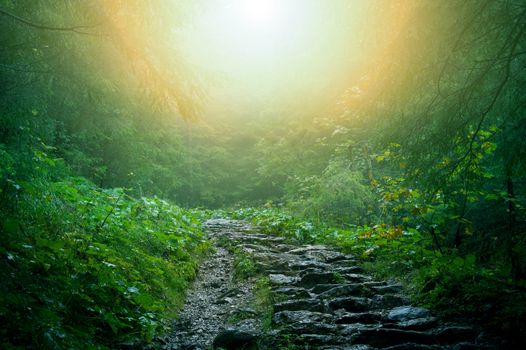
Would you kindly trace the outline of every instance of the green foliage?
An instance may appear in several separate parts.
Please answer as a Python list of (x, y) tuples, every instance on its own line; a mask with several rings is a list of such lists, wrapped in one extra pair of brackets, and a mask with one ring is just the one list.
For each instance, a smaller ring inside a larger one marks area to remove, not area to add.
[(410, 227), (401, 225), (394, 226), (385, 224), (356, 226), (346, 229), (311, 224), (275, 208), (258, 209), (250, 208), (231, 212), (232, 217), (246, 219), (260, 226), (264, 232), (296, 239), (299, 228), (307, 226), (311, 228), (307, 231), (301, 231), (300, 240), (315, 243), (330, 244), (341, 248), (343, 252), (351, 253), (358, 257), (370, 271), (384, 278), (396, 278), (403, 282), (416, 301), (433, 308), (450, 316), (461, 317), (469, 317), (497, 331), (512, 335), (525, 329), (523, 320), (526, 313), (526, 299), (523, 292), (526, 280), (513, 280), (509, 274), (510, 265), (502, 265), (504, 261), (497, 259), (490, 262), (482, 262), (473, 254), (460, 255), (458, 251), (439, 252), (431, 235)]
[(252, 258), (247, 254), (242, 251), (238, 248), (234, 248), (233, 252), (234, 258), (234, 277), (237, 279), (245, 279), (255, 275), (257, 271), (255, 264)]
[(259, 314), (262, 318), (262, 328), (265, 330), (270, 330), (272, 320), (274, 299), (273, 299), (270, 280), (266, 277), (262, 277), (256, 281), (255, 290), (255, 307)]
[(228, 214), (233, 218), (238, 219), (247, 219), (260, 228), (266, 234), (283, 236), (304, 243), (313, 242), (316, 236), (313, 224), (296, 218), (284, 211), (270, 207), (260, 210), (253, 208), (238, 209)]
[(35, 151), (32, 166), (34, 171), (30, 178), (18, 176), (8, 152), (2, 151), (1, 166), (3, 170), (0, 219), (2, 226), (0, 275), (2, 279), (0, 306), (0, 319), (4, 326), (0, 334), (0, 343), (5, 347), (64, 348), (112, 347), (118, 342), (138, 339), (151, 340), (154, 334), (166, 327), (183, 300), (185, 287), (195, 276), (198, 258), (208, 249), (197, 220), (188, 212), (157, 198), (132, 199), (121, 189), (100, 189), (85, 179), (68, 175), (60, 160), (51, 158), (42, 151)]
[(371, 190), (370, 186), (366, 185), (363, 177), (360, 172), (350, 170), (344, 160), (331, 161), (320, 177), (312, 177), (308, 180), (297, 184), (291, 199), (288, 203), (288, 206), (292, 211), (309, 218), (315, 219), (319, 222), (327, 222), (337, 225), (344, 225), (349, 223), (358, 224), (364, 224), (371, 221), (371, 215), (375, 210), (374, 194)]
[(420, 268), (415, 278), (417, 294), (415, 296), (418, 301), (427, 305), (438, 309), (451, 316), (460, 317), (471, 317), (491, 328), (500, 330), (511, 336), (516, 332), (522, 333), (526, 328), (526, 299), (523, 292), (525, 285), (525, 281), (512, 281), (502, 266), (481, 265), (474, 255), (459, 256), (454, 254), (434, 259), (424, 266)]

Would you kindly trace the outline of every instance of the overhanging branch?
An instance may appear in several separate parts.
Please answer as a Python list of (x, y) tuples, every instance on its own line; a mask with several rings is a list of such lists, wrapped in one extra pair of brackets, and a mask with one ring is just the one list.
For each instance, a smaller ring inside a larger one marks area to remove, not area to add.
[(34, 23), (18, 16), (9, 12), (9, 11), (0, 8), (0, 14), (10, 18), (18, 22), (37, 29), (53, 31), (74, 32), (74, 33), (86, 35), (97, 35), (97, 34), (84, 31), (82, 30), (92, 28), (99, 24), (93, 25), (87, 25), (64, 27), (57, 27), (45, 25)]

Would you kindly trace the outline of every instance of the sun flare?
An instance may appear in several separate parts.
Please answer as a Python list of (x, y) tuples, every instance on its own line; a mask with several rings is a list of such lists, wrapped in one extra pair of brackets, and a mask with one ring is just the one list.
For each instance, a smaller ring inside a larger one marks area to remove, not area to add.
[(273, 20), (277, 16), (279, 9), (277, 0), (245, 0), (242, 6), (242, 10), (244, 15), (250, 20), (258, 24), (267, 24)]
[[(222, 93), (229, 92), (245, 101), (249, 99), (247, 93), (261, 98), (266, 95), (279, 95), (282, 100), (288, 92), (296, 94), (323, 88), (329, 81), (340, 80), (344, 71), (352, 68), (360, 58), (360, 33), (366, 22), (366, 1), (358, 1), (336, 0), (328, 2), (312, 0), (219, 0), (212, 2), (208, 2), (201, 13), (178, 39), (185, 40), (185, 53), (192, 62), (210, 72), (219, 72), (228, 82), (229, 86), (222, 85)], [(288, 91), (280, 90), (286, 86)], [(356, 34), (349, 36), (349, 32)]]

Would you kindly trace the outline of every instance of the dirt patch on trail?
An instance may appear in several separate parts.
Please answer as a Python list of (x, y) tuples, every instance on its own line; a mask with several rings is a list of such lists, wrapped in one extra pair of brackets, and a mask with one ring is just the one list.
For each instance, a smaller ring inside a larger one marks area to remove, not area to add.
[[(244, 307), (249, 303), (254, 285), (253, 280), (249, 279), (236, 281), (234, 277), (234, 255), (217, 241), (227, 239), (231, 235), (249, 234), (253, 229), (247, 224), (238, 221), (220, 220), (210, 220), (205, 223), (205, 231), (214, 244), (214, 251), (199, 267), (198, 275), (187, 295), (185, 305), (179, 314), (178, 319), (175, 323), (173, 333), (164, 339), (165, 344), (162, 349), (205, 349), (211, 347), (214, 339), (236, 313), (243, 312)], [(256, 323), (251, 326), (256, 329), (261, 326)]]

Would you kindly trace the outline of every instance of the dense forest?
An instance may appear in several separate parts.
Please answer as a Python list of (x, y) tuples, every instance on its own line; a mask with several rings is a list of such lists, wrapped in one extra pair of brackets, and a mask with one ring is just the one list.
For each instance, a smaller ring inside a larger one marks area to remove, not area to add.
[(370, 271), (402, 281), (414, 300), (450, 317), (464, 317), (504, 337), (516, 338), (526, 333), (526, 2), (519, 0), (441, 0), (227, 1), (125, 1), (26, 1), (0, 0), (0, 324), (0, 347), (8, 349), (105, 349), (135, 338), (149, 341), (167, 329), (184, 301), (185, 292), (211, 246), (200, 224), (209, 217), (233, 217), (257, 223), (269, 234), (336, 246), (359, 257)]

